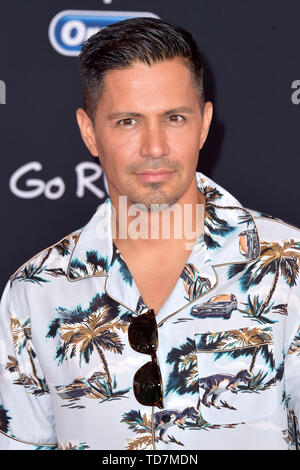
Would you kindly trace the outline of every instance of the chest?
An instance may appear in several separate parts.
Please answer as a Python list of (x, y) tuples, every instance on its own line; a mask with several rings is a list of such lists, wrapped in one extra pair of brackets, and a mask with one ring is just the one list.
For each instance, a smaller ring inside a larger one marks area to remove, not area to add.
[(161, 259), (159, 263), (151, 261), (143, 263), (129, 261), (129, 268), (146, 306), (150, 309), (154, 309), (155, 313), (157, 314), (162, 306), (169, 297), (177, 282), (182, 272), (184, 264), (184, 260), (173, 260)]

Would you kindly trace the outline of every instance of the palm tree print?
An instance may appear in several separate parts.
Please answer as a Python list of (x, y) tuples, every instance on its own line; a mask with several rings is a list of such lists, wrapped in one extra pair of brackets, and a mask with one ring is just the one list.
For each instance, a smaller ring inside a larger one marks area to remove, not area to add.
[(86, 252), (84, 261), (77, 258), (73, 259), (69, 266), (70, 270), (70, 277), (73, 279), (84, 276), (88, 276), (97, 275), (97, 273), (108, 272), (108, 259), (103, 257), (95, 250), (90, 250)]
[[(70, 248), (71, 244), (70, 239), (71, 237), (66, 237), (60, 242), (55, 245), (54, 246), (54, 247), (57, 251), (59, 255), (64, 256), (70, 254)], [(78, 240), (79, 235), (75, 234), (71, 236), (73, 237), (72, 238), (75, 242), (75, 245)]]
[(273, 273), (274, 277), (270, 291), (260, 311), (260, 316), (269, 304), (275, 290), (280, 273), (282, 275), (290, 288), (296, 284), (296, 279), (299, 273), (300, 249), (300, 242), (295, 243), (293, 239), (289, 241), (284, 242), (282, 247), (279, 243), (274, 243), (270, 245), (263, 245), (263, 261), (262, 268)]
[(31, 365), (32, 370), (32, 374), (29, 375), (25, 374), (20, 370), (18, 362), (16, 358), (10, 355), (8, 357), (9, 361), (6, 365), (6, 369), (11, 373), (15, 372), (19, 374), (19, 378), (13, 382), (16, 384), (22, 385), (35, 395), (41, 395), (49, 392), (48, 386), (44, 377), (40, 378), (37, 371), (34, 359), (36, 358), (36, 354), (33, 348), (31, 337), (31, 331), (30, 318), (27, 318), (23, 324), (13, 315), (11, 315), (10, 328), (14, 346), (18, 355), (22, 354), (22, 350), (26, 350), (26, 354)]
[[(273, 354), (269, 352), (268, 347), (269, 344), (272, 344), (272, 336), (270, 333), (270, 328), (266, 328), (263, 330), (256, 328), (245, 328), (238, 330), (233, 330), (230, 335), (230, 348), (241, 348), (243, 352), (237, 356), (243, 355), (246, 356), (250, 354), (242, 348), (253, 349), (248, 347), (255, 344), (258, 345), (254, 348), (254, 352), (250, 355), (252, 355), (251, 365), (250, 366), (249, 371), (252, 375), (257, 355), (260, 349), (266, 346), (262, 351), (267, 363), (269, 362), (272, 369), (274, 368), (274, 361)], [(233, 357), (236, 357), (234, 354), (233, 353)], [(224, 347), (228, 347), (228, 344)], [(262, 347), (262, 342), (264, 344)]]
[(124, 346), (119, 338), (118, 331), (126, 332), (128, 328), (128, 316), (126, 313), (119, 317), (119, 311), (116, 302), (109, 300), (105, 294), (101, 297), (97, 294), (90, 303), (89, 307), (84, 311), (80, 305), (73, 310), (69, 310), (62, 307), (57, 308), (59, 316), (52, 321), (50, 325), (47, 337), (52, 338), (59, 336), (59, 345), (56, 356), (60, 364), (67, 358), (72, 358), (77, 355), (79, 356), (80, 367), (83, 359), (88, 364), (93, 351), (97, 353), (103, 366), (105, 373), (109, 396), (113, 396), (112, 380), (104, 352), (105, 350), (114, 352), (116, 354), (122, 354)]
[(173, 369), (169, 376), (165, 392), (165, 396), (172, 391), (175, 391), (181, 395), (188, 393), (197, 394), (199, 390), (198, 383), (198, 379), (197, 356), (195, 346), (195, 342), (189, 338), (187, 338), (185, 343), (177, 348), (172, 348), (167, 357), (167, 364), (173, 364)]
[(126, 449), (129, 450), (152, 450), (152, 427), (151, 418), (148, 418), (145, 413), (142, 417), (140, 410), (132, 410), (127, 413), (124, 413), (121, 421), (127, 424), (130, 430), (131, 430), (140, 435), (135, 439), (127, 439), (128, 443)]
[(272, 324), (277, 322), (277, 320), (272, 320), (266, 316), (270, 311), (283, 315), (287, 315), (287, 304), (282, 304), (274, 305), (274, 302), (270, 303), (268, 307), (264, 310), (264, 315), (257, 316), (261, 310), (261, 307), (263, 303), (263, 300), (260, 300), (259, 295), (254, 295), (252, 299), (249, 293), (247, 298), (247, 302), (241, 302), (241, 304), (245, 306), (244, 310), (240, 308), (241, 309), (236, 309), (245, 315), (242, 315), (247, 318), (251, 318), (261, 324), (265, 324), (267, 323)]
[(247, 224), (247, 228), (251, 223), (252, 226), (253, 222), (253, 219), (250, 213), (249, 212), (245, 212), (245, 213), (239, 215), (238, 217), (239, 221), (238, 223), (241, 224)]
[(67, 237), (61, 241), (45, 250), (42, 257), (40, 261), (37, 265), (29, 262), (25, 264), (24, 268), (16, 273), (12, 280), (26, 281), (34, 283), (41, 285), (44, 283), (49, 282), (49, 279), (47, 279), (42, 275), (49, 275), (53, 277), (64, 276), (66, 275), (65, 271), (61, 268), (47, 268), (46, 262), (51, 254), (55, 251), (61, 256), (64, 257), (70, 253), (71, 239), (76, 243), (78, 238), (78, 234), (75, 234), (70, 237)]
[[(127, 439), (128, 443), (126, 449), (129, 450), (153, 450), (152, 437), (152, 425), (151, 418), (148, 418), (145, 413), (142, 417), (140, 410), (132, 410), (127, 413), (124, 413), (121, 422), (125, 422), (128, 426), (130, 430), (131, 430), (140, 435), (135, 439)], [(169, 440), (168, 442), (182, 446), (184, 445), (173, 436), (168, 435)], [(161, 441), (166, 442), (161, 438), (155, 435), (155, 441), (157, 442)]]
[(285, 241), (281, 244), (276, 242), (272, 243), (265, 242), (261, 242), (261, 254), (259, 259), (252, 264), (247, 266), (243, 264), (238, 264), (230, 266), (228, 270), (228, 278), (230, 279), (243, 271), (239, 281), (242, 292), (247, 292), (249, 288), (260, 284), (264, 277), (268, 274), (274, 275), (270, 290), (264, 301), (262, 303), (259, 310), (256, 315), (259, 319), (267, 310), (271, 301), (277, 285), (280, 274), (290, 287), (296, 285), (296, 281), (299, 273), (300, 249), (300, 243), (290, 239), (289, 241)]
[(294, 338), (290, 347), (288, 351), (288, 354), (291, 354), (296, 353), (296, 355), (300, 356), (300, 328), (299, 326), (297, 333)]
[(130, 388), (122, 390), (117, 390), (117, 381), (115, 375), (112, 386), (113, 390), (112, 393), (104, 373), (99, 371), (94, 373), (91, 377), (85, 378), (77, 378), (70, 384), (66, 386), (64, 385), (55, 387), (59, 396), (64, 400), (68, 401), (67, 405), (61, 405), (66, 406), (71, 409), (78, 409), (85, 408), (85, 406), (76, 403), (83, 397), (94, 399), (99, 399), (101, 403), (107, 400), (121, 399), (130, 389)]
[[(260, 370), (254, 374), (255, 363), (259, 352), (267, 365), (268, 364), (271, 371), (273, 371), (275, 367), (274, 357), (272, 348), (273, 340), (271, 331), (271, 327), (246, 328), (248, 327), (237, 330), (233, 330), (224, 332), (210, 333), (201, 335), (197, 345), (197, 351), (210, 352), (214, 353), (216, 362), (220, 358), (226, 355), (234, 359), (251, 356), (251, 361), (248, 369), (251, 375), (251, 379), (247, 385), (240, 383), (238, 387), (241, 392), (257, 392), (265, 390), (282, 378), (280, 370), (267, 382), (264, 382), (268, 375)], [(223, 406), (227, 406), (225, 402), (221, 402)]]
[(216, 350), (222, 352), (231, 349), (260, 345), (262, 343), (272, 343), (271, 327), (257, 328), (250, 328), (246, 327), (241, 329), (210, 333), (200, 334), (200, 340), (197, 346), (197, 350), (215, 351)]
[(8, 433), (9, 429), (9, 423), (11, 419), (11, 418), (8, 414), (8, 410), (5, 409), (3, 405), (4, 404), (0, 404), (0, 430), (5, 433)]
[(264, 311), (265, 315), (262, 315), (258, 316), (259, 311), (260, 312), (263, 302), (264, 301), (259, 299), (259, 295), (254, 295), (252, 299), (250, 295), (250, 293), (247, 298), (247, 302), (241, 302), (241, 304), (245, 306), (244, 310), (240, 309), (236, 309), (245, 315), (244, 316), (244, 317), (249, 318), (249, 317), (262, 324), (269, 323), (274, 323), (276, 322), (272, 320), (265, 316), (273, 307), (273, 303), (269, 305), (267, 309)]
[(289, 443), (294, 449), (299, 450), (300, 446), (300, 435), (297, 416), (296, 415), (294, 411), (295, 410), (288, 410), (287, 414), (288, 418), (288, 441)]
[(133, 284), (133, 278), (122, 255), (115, 245), (114, 243), (113, 246), (113, 253), (111, 263), (112, 266), (115, 262), (119, 264), (119, 272), (123, 280), (131, 287)]
[(222, 195), (217, 189), (210, 186), (204, 186), (204, 194), (206, 199), (205, 216), (204, 239), (206, 244), (209, 249), (215, 249), (220, 247), (220, 245), (215, 237), (216, 235), (224, 237), (228, 235), (233, 232), (236, 228), (230, 225), (226, 220), (219, 217), (217, 213), (217, 206), (214, 205), (216, 201), (222, 197)]

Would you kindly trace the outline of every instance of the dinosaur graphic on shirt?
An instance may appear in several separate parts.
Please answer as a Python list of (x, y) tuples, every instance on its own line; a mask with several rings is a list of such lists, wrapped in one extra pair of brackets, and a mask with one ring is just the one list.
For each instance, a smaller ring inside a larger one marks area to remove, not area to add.
[(155, 431), (159, 431), (159, 437), (164, 443), (169, 443), (164, 436), (168, 428), (176, 424), (179, 428), (184, 430), (184, 426), (186, 419), (191, 418), (189, 419), (195, 420), (198, 418), (199, 412), (193, 407), (188, 407), (181, 412), (177, 410), (164, 410), (160, 412), (155, 413)]
[[(211, 405), (218, 409), (222, 408), (217, 405), (216, 401), (222, 392), (229, 390), (233, 392), (233, 393), (237, 393), (237, 385), (241, 382), (248, 384), (251, 378), (251, 374), (246, 369), (239, 372), (235, 375), (229, 374), (217, 374), (205, 377), (199, 379), (199, 387), (203, 388), (205, 391), (202, 398), (202, 402), (205, 406), (210, 407)], [(208, 397), (211, 396), (211, 402), (208, 402)]]

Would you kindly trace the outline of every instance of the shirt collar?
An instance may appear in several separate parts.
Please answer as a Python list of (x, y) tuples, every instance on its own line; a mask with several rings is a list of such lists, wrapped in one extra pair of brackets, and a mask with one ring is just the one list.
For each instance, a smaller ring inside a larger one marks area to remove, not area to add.
[[(196, 243), (190, 255), (188, 263), (196, 267), (203, 262), (203, 252), (205, 252), (205, 262), (215, 266), (226, 264), (247, 263), (254, 260), (259, 256), (260, 248), (258, 233), (254, 220), (250, 212), (246, 209), (227, 191), (200, 172), (196, 172), (197, 185), (199, 190), (205, 195), (206, 201), (205, 230)], [(109, 196), (104, 203), (98, 206), (97, 211), (81, 231), (71, 256), (67, 270), (67, 277), (70, 282), (94, 276), (108, 276), (115, 261), (123, 259), (113, 243), (111, 226), (112, 208), (111, 200)], [(125, 270), (122, 276), (126, 276)]]

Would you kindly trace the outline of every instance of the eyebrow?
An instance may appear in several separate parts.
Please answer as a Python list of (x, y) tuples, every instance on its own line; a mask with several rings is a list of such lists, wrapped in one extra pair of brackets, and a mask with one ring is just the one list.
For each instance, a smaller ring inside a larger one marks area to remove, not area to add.
[[(180, 107), (174, 108), (163, 112), (158, 115), (161, 116), (166, 116), (172, 114), (185, 113), (190, 114), (194, 113), (194, 109), (188, 106), (182, 106)], [(134, 117), (144, 117), (144, 115), (140, 113), (131, 112), (123, 111), (124, 112), (119, 112), (110, 114), (107, 118), (110, 121), (117, 119), (123, 116)]]

